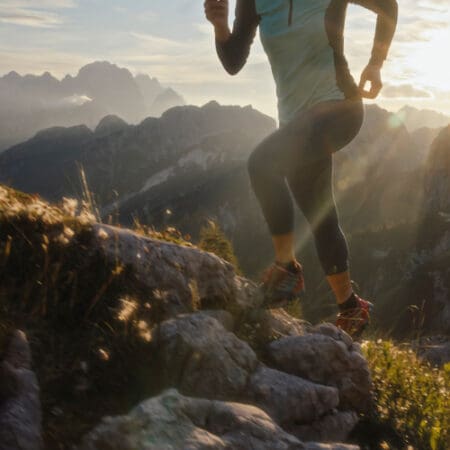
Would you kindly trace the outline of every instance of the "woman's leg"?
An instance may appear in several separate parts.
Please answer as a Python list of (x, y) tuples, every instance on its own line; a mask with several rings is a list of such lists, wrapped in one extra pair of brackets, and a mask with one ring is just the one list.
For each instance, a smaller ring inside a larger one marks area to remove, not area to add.
[(291, 261), (296, 261), (295, 250), (294, 232), (290, 232), (289, 233), (277, 235), (272, 235), (272, 239), (275, 255), (275, 260), (282, 263), (287, 263)]
[(285, 161), (282, 154), (287, 154), (286, 135), (279, 129), (265, 138), (254, 150), (249, 158), (247, 166), (253, 190), (260, 205), (272, 238), (275, 254), (275, 259), (280, 262), (286, 263), (295, 259), (294, 228), (294, 205), (285, 178), (286, 174)]
[(352, 292), (352, 288), (349, 270), (348, 253), (348, 245), (344, 234), (339, 224), (339, 220), (332, 188), (332, 156), (330, 155), (293, 173), (288, 178), (291, 189), (298, 205), (310, 225), (319, 259), (328, 282), (335, 295), (337, 303), (343, 303), (349, 298)]
[(349, 269), (348, 252), (348, 245), (344, 234), (340, 226), (333, 190), (333, 165), (332, 155), (350, 142), (358, 133), (363, 121), (363, 106), (361, 101), (344, 100), (346, 101), (326, 102), (319, 104), (314, 112), (313, 125), (310, 130), (311, 146), (319, 157), (313, 162), (306, 165), (299, 158), (288, 173), (288, 181), (296, 201), (309, 223), (314, 237), (319, 258), (328, 282), (335, 295), (338, 304), (342, 304), (350, 298), (353, 291)]
[[(293, 206), (285, 179), (289, 179), (289, 185), (297, 203), (305, 215), (312, 228), (320, 261), (339, 302), (346, 294), (346, 287), (342, 288), (342, 279), (347, 279), (350, 284), (350, 276), (345, 274), (348, 268), (348, 255), (347, 244), (339, 224), (332, 189), (332, 164), (331, 155), (352, 140), (359, 130), (362, 122), (362, 105), (361, 101), (341, 100), (321, 103), (307, 111), (299, 114), (290, 122), (267, 137), (256, 147), (248, 161), (248, 169), (253, 189), (261, 207), (273, 239), (277, 258), (287, 258), (294, 254), (293, 231)], [(340, 273), (339, 277), (334, 276)]]

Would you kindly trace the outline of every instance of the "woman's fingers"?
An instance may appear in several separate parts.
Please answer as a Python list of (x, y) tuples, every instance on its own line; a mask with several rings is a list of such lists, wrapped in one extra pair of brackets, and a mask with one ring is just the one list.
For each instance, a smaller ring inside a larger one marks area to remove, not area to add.
[[(381, 90), (382, 86), (383, 86), (381, 81), (380, 70), (379, 68), (375, 68), (371, 66), (367, 66), (361, 75), (359, 86), (359, 90), (362, 97), (372, 99), (376, 98)], [(370, 89), (366, 91), (365, 87), (368, 82), (370, 82)]]
[(221, 1), (213, 0), (205, 0), (204, 5), (205, 14), (208, 20), (213, 21), (217, 19), (221, 19), (228, 18), (228, 0), (219, 0)]

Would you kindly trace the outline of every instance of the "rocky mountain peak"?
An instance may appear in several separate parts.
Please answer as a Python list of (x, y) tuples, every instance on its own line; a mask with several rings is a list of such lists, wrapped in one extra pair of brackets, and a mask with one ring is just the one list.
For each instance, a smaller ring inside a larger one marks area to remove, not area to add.
[(426, 173), (425, 178), (425, 200), (428, 213), (445, 213), (450, 214), (450, 124), (439, 132), (439, 134), (433, 143), (427, 160), (425, 169)]
[[(0, 118), (0, 151), (29, 138), (42, 129), (57, 126), (69, 126), (81, 124), (94, 128), (104, 115), (117, 115), (130, 123), (137, 123), (149, 116), (159, 117), (166, 109), (186, 103), (182, 97), (172, 89), (161, 85), (157, 79), (144, 75), (134, 76), (129, 70), (106, 61), (98, 61), (83, 66), (75, 76), (67, 75), (60, 81), (47, 72), (40, 76), (32, 75), (21, 76), (15, 72), (11, 72), (0, 79)], [(92, 99), (89, 103), (71, 101), (71, 99)]]
[(97, 137), (101, 137), (109, 135), (123, 130), (127, 128), (128, 124), (121, 118), (115, 115), (108, 115), (103, 118), (96, 127), (94, 132)]

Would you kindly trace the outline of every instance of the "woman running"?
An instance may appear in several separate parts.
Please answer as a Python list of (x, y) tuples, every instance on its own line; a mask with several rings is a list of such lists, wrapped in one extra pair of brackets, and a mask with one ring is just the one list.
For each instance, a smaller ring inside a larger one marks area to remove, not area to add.
[[(387, 54), (396, 28), (398, 7), (396, 0), (237, 0), (232, 32), (228, 23), (229, 0), (204, 0), (205, 16), (214, 25), (217, 54), (226, 71), (232, 75), (238, 73), (245, 64), (258, 27), (261, 42), (269, 60), (276, 87), (279, 127), (256, 146), (248, 161), (248, 171), (252, 187), (260, 205), (272, 237), (276, 261), (264, 272), (262, 282), (268, 307), (281, 307), (304, 291), (303, 267), (295, 256), (293, 203), (290, 192), (311, 227), (319, 259), (328, 282), (336, 298), (339, 310), (336, 325), (354, 337), (359, 336), (368, 323), (371, 304), (353, 292), (349, 268), (347, 241), (340, 226), (332, 186), (332, 155), (352, 141), (361, 129), (364, 113), (362, 97), (374, 99), (382, 88), (380, 71)], [(343, 35), (347, 4), (354, 3), (367, 8), (377, 14), (376, 30), (370, 59), (357, 86), (350, 72), (344, 53)], [(370, 82), (370, 90), (365, 90), (366, 82)]]

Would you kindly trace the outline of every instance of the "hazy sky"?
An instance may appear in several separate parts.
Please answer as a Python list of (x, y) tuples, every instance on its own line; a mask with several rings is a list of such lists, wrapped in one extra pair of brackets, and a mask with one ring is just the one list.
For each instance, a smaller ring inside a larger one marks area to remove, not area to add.
[[(246, 66), (237, 76), (230, 76), (222, 68), (215, 53), (212, 28), (204, 17), (202, 0), (0, 0), (0, 75), (15, 70), (22, 74), (49, 71), (59, 78), (68, 73), (75, 74), (82, 65), (97, 60), (107, 60), (130, 69), (134, 73), (146, 73), (159, 79), (162, 84), (172, 86), (184, 96), (188, 103), (200, 105), (214, 98), (224, 104), (249, 104), (276, 118), (276, 104), (275, 89), (267, 60), (257, 35)], [(384, 91), (376, 102), (389, 109), (396, 109), (406, 104), (439, 110), (450, 114), (450, 23), (449, 0), (399, 0), (400, 16), (397, 34), (388, 59), (383, 69)], [(354, 76), (358, 82), (360, 71), (369, 59), (374, 32), (375, 14), (353, 4), (349, 9), (346, 27), (346, 53)], [(235, 0), (230, 3), (230, 24), (234, 17)]]

